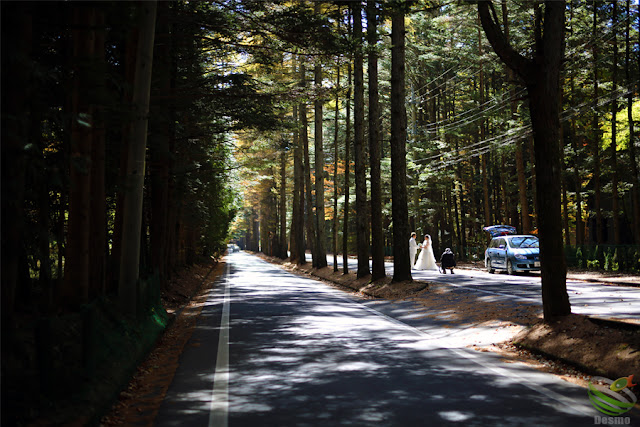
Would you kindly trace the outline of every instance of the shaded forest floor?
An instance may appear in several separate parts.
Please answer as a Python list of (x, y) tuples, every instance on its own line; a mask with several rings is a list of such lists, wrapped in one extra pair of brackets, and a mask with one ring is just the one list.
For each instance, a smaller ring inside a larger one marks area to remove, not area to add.
[[(422, 315), (445, 321), (453, 328), (459, 327), (500, 330), (499, 336), (509, 338), (487, 345), (469, 345), (479, 351), (490, 351), (498, 353), (506, 363), (520, 362), (559, 376), (565, 380), (586, 387), (591, 376), (600, 375), (615, 379), (632, 374), (640, 374), (640, 326), (618, 322), (598, 322), (583, 316), (573, 315), (552, 324), (543, 323), (538, 308), (531, 305), (522, 305), (516, 309), (491, 302), (484, 302), (471, 295), (456, 294), (447, 285), (418, 281), (391, 284), (390, 276), (372, 284), (369, 278), (356, 279), (355, 274), (334, 273), (332, 268), (312, 269), (310, 262), (301, 267), (279, 259), (257, 254), (267, 261), (278, 264), (295, 273), (314, 277), (346, 291), (358, 293), (366, 298), (396, 301), (407, 300), (418, 302), (423, 309)], [(175, 315), (175, 319), (158, 342), (156, 347), (138, 368), (130, 383), (121, 393), (109, 412), (100, 420), (104, 426), (125, 425), (152, 425), (178, 364), (178, 360), (194, 329), (210, 288), (224, 270), (225, 262), (216, 265), (203, 286), (206, 268), (202, 266), (195, 267), (176, 280), (173, 294), (163, 298), (167, 311)], [(187, 295), (194, 295), (189, 301)]]

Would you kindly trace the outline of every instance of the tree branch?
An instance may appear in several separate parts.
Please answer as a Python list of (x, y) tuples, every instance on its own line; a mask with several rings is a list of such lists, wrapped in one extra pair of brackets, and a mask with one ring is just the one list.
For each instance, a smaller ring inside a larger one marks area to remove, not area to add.
[(483, 29), (488, 40), (496, 53), (508, 67), (509, 67), (527, 83), (532, 81), (533, 73), (532, 67), (533, 61), (523, 56), (513, 49), (507, 40), (497, 20), (497, 16), (492, 2), (488, 0), (482, 0), (478, 2), (478, 10)]

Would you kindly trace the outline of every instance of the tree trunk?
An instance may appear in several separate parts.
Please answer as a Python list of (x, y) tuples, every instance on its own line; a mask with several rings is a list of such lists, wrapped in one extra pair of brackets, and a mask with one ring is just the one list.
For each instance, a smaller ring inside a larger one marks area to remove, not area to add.
[[(332, 235), (333, 268), (334, 273), (335, 272), (339, 271), (337, 259), (338, 249), (338, 177), (339, 155), (338, 140), (339, 130), (338, 128), (339, 124), (340, 94), (336, 94), (334, 121), (334, 170), (333, 179), (334, 183), (333, 194), (334, 203), (333, 208)], [(336, 68), (337, 73), (336, 80), (336, 87), (340, 88), (340, 64)]]
[[(326, 235), (324, 184), (325, 180), (323, 134), (323, 99), (320, 93), (322, 86), (322, 67), (320, 63), (316, 62), (314, 72), (314, 76), (316, 92), (316, 99), (314, 103), (314, 144), (315, 152), (314, 156), (315, 162), (315, 190), (316, 196), (315, 200), (316, 212), (315, 218), (316, 222), (316, 237), (315, 235), (316, 256), (314, 256), (314, 266), (317, 268), (327, 267)], [(320, 3), (316, 3), (317, 9)]]
[[(286, 193), (286, 151), (284, 146), (281, 151), (280, 166), (280, 210), (279, 217), (280, 215), (279, 249), (277, 256), (282, 259), (286, 259), (288, 257), (287, 238), (287, 233), (286, 231), (287, 227), (286, 218), (287, 214)], [(283, 141), (283, 146), (284, 144), (286, 141)]]
[(73, 33), (74, 45), (74, 59), (77, 76), (74, 80), (72, 108), (73, 113), (69, 175), (70, 183), (67, 243), (65, 258), (65, 277), (61, 291), (62, 303), (73, 308), (88, 302), (90, 263), (89, 253), (91, 229), (91, 158), (93, 121), (91, 117), (89, 93), (90, 89), (90, 71), (88, 65), (95, 49), (95, 10), (85, 5), (74, 10), (74, 29)]
[[(120, 267), (122, 250), (124, 213), (124, 196), (126, 189), (122, 188), (116, 193), (116, 208), (114, 218), (113, 240), (110, 260), (109, 279), (109, 286), (110, 290), (117, 290), (120, 273)], [(136, 28), (131, 30), (127, 37), (124, 48), (125, 52), (124, 69), (124, 77), (125, 85), (123, 89), (122, 104), (129, 107), (132, 103), (132, 89), (134, 85), (135, 75), (136, 51), (138, 43), (139, 32)], [(131, 137), (132, 127), (130, 122), (126, 122), (121, 128), (122, 138), (120, 146), (119, 161), (118, 182), (124, 183), (126, 179), (127, 167), (129, 148), (131, 144)]]
[(521, 141), (517, 141), (516, 144), (516, 150), (515, 155), (519, 194), (519, 199), (521, 211), (522, 222), (522, 226), (521, 228), (523, 233), (529, 233), (532, 231), (527, 194), (527, 185), (525, 173), (523, 154), (523, 149)]
[[(157, 130), (149, 141), (151, 198), (150, 239), (151, 245), (151, 262), (153, 270), (158, 276), (161, 285), (165, 284), (167, 277), (167, 270), (166, 255), (169, 238), (169, 175), (171, 156), (169, 149), (170, 141), (172, 137), (170, 104), (162, 99), (151, 117)], [(156, 37), (153, 74), (158, 83), (157, 91), (153, 95), (166, 95), (172, 93), (172, 87), (171, 70), (172, 64), (171, 45), (172, 39), (169, 22), (169, 2), (158, 2), (158, 37)]]
[(356, 44), (354, 59), (354, 144), (355, 178), (356, 204), (356, 234), (358, 265), (357, 274), (358, 278), (364, 277), (370, 274), (369, 263), (369, 247), (368, 224), (369, 216), (367, 200), (365, 153), (364, 140), (364, 90), (363, 67), (361, 5), (357, 2), (354, 6), (354, 37)]
[(412, 280), (408, 241), (410, 236), (408, 217), (406, 147), (407, 123), (405, 104), (405, 16), (404, 5), (396, 5), (392, 12), (392, 30), (391, 37), (392, 47), (391, 92), (391, 158), (392, 180), (391, 184), (392, 196), (393, 242), (394, 268), (393, 282)]
[[(593, 43), (592, 52), (593, 50), (593, 77), (594, 83), (593, 108), (593, 121), (592, 126), (593, 130), (592, 141), (592, 153), (594, 161), (594, 167), (593, 176), (595, 196), (596, 227), (595, 234), (596, 243), (600, 244), (604, 243), (603, 234), (603, 221), (601, 205), (601, 182), (600, 149), (600, 135), (598, 107), (598, 95), (599, 91), (598, 78), (598, 50), (597, 43)], [(597, 24), (597, 2), (593, 0), (593, 25), (592, 36), (594, 39), (598, 37)]]
[(132, 127), (131, 141), (127, 165), (127, 176), (123, 207), (122, 251), (121, 255), (119, 289), (119, 301), (124, 312), (131, 316), (137, 316), (137, 283), (139, 276), (140, 238), (142, 222), (143, 206), (143, 191), (145, 171), (145, 155), (147, 139), (147, 130), (155, 27), (157, 5), (155, 1), (141, 3), (139, 11), (139, 20), (140, 35), (137, 54), (133, 103), (135, 115)]
[[(618, 183), (617, 146), (617, 120), (618, 104), (616, 95), (617, 89), (618, 48), (617, 36), (614, 32), (612, 43), (613, 54), (612, 65), (612, 93), (613, 101), (611, 104), (611, 145), (610, 149), (611, 153), (612, 183), (612, 206), (613, 228), (613, 242), (616, 246), (620, 244), (620, 229), (619, 206)], [(614, 29), (617, 24), (617, 1), (613, 1), (612, 26)]]
[(378, 56), (376, 51), (377, 39), (377, 14), (375, 1), (367, 0), (367, 27), (369, 51), (368, 56), (368, 70), (369, 84), (368, 88), (369, 100), (369, 115), (368, 119), (369, 129), (369, 147), (371, 178), (371, 219), (372, 281), (385, 277), (384, 252), (384, 239), (382, 219), (382, 197), (381, 166), (380, 113), (378, 87)]
[[(483, 202), (484, 214), (484, 221), (486, 226), (492, 225), (488, 178), (488, 158), (487, 160), (488, 154), (486, 153), (481, 155), (482, 171)], [(485, 98), (485, 84), (483, 63), (481, 61), (479, 72), (479, 106), (483, 106)], [(480, 122), (479, 129), (480, 135), (479, 137), (480, 141), (484, 141), (486, 137), (486, 124), (484, 118)], [(480, 25), (478, 26), (478, 52), (479, 56), (483, 55), (481, 31)]]
[(544, 19), (535, 20), (537, 26), (544, 22), (544, 32), (541, 27), (536, 28), (536, 49), (533, 60), (526, 58), (519, 54), (506, 42), (491, 2), (481, 1), (478, 5), (481, 22), (488, 39), (499, 57), (525, 81), (530, 99), (530, 113), (534, 137), (536, 165), (546, 165), (536, 168), (538, 213), (541, 261), (543, 314), (546, 321), (570, 314), (570, 305), (566, 289), (566, 266), (562, 233), (560, 178), (561, 170), (559, 146), (560, 126), (559, 114), (560, 106), (560, 73), (564, 50), (564, 22), (565, 6), (564, 1), (544, 1)]
[[(573, 175), (575, 183), (576, 203), (576, 223), (575, 227), (576, 239), (575, 244), (579, 246), (584, 244), (584, 225), (582, 219), (582, 180), (580, 170), (582, 165), (581, 158), (582, 150), (578, 143), (578, 137), (576, 131), (576, 118), (573, 116), (570, 123), (572, 148), (574, 152), (573, 171)], [(570, 79), (570, 84), (571, 102), (575, 102), (575, 77), (573, 72), (571, 72)], [(571, 26), (571, 31), (573, 31), (575, 19), (573, 13), (575, 7), (571, 7), (571, 14), (570, 18)]]
[(349, 61), (347, 66), (348, 82), (346, 109), (345, 149), (345, 162), (344, 185), (344, 189), (343, 191), (345, 199), (344, 207), (343, 230), (343, 239), (342, 243), (343, 249), (343, 274), (347, 274), (349, 272), (348, 261), (348, 246), (350, 206), (349, 200), (350, 194), (350, 166), (351, 158), (350, 154), (351, 136), (351, 85), (352, 81), (351, 62)]
[(7, 59), (2, 65), (2, 81), (3, 89), (2, 104), (2, 140), (1, 146), (2, 176), (1, 184), (2, 190), (2, 252), (1, 276), (2, 308), (2, 327), (3, 333), (13, 325), (13, 317), (15, 305), (15, 297), (18, 280), (18, 268), (20, 249), (23, 245), (23, 230), (26, 153), (25, 147), (28, 142), (28, 117), (29, 99), (27, 89), (31, 84), (32, 16), (25, 3), (12, 3), (3, 6), (3, 31), (2, 44), (3, 54)]
[(94, 295), (103, 295), (106, 291), (106, 274), (108, 253), (107, 238), (107, 214), (105, 181), (106, 141), (105, 105), (106, 93), (106, 72), (105, 39), (106, 35), (105, 12), (97, 7), (96, 14), (96, 24), (94, 53), (96, 72), (94, 87), (98, 97), (91, 109), (94, 122), (94, 128), (92, 140), (91, 165), (91, 185), (90, 249), (90, 286)]
[[(316, 236), (315, 223), (313, 219), (313, 199), (311, 179), (311, 171), (309, 151), (308, 129), (307, 108), (306, 104), (302, 102), (299, 107), (300, 134), (303, 150), (304, 170), (305, 192), (305, 202), (306, 214), (305, 214), (307, 238), (306, 240), (310, 247), (312, 252), (312, 265), (316, 265), (317, 254), (316, 251)], [(306, 68), (304, 62), (300, 63), (300, 74), (303, 87), (306, 87)]]
[[(294, 185), (292, 213), (291, 248), (291, 258), (299, 265), (306, 263), (305, 254), (304, 225), (304, 206), (305, 202), (304, 193), (304, 168), (302, 154), (303, 150), (300, 144), (300, 133), (297, 125), (294, 130), (293, 142), (294, 148)], [(295, 104), (293, 110), (293, 117), (295, 122), (298, 123), (298, 108)]]
[(531, 189), (533, 196), (533, 207), (532, 211), (531, 226), (533, 230), (539, 225), (538, 216), (538, 210), (539, 208), (537, 191), (538, 185), (536, 177), (536, 171), (537, 167), (535, 159), (535, 151), (534, 142), (535, 138), (533, 134), (529, 138), (528, 150), (530, 155), (531, 175)]

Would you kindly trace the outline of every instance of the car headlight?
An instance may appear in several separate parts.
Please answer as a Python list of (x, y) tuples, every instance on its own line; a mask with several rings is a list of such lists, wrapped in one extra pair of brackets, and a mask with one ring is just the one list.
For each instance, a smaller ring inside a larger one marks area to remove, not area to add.
[(525, 260), (527, 259), (526, 255), (520, 254), (515, 254), (514, 256), (516, 259)]

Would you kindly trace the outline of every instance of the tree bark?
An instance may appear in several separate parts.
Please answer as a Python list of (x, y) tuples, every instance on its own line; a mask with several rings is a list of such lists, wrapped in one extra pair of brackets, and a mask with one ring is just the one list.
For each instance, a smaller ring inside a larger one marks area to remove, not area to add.
[[(483, 203), (485, 225), (488, 226), (492, 225), (488, 178), (488, 153), (486, 153), (481, 155), (482, 171)], [(485, 98), (485, 84), (483, 63), (481, 61), (479, 72), (479, 105), (483, 106)], [(486, 137), (486, 124), (484, 118), (482, 118), (479, 127), (480, 137), (480, 141), (484, 141)], [(478, 26), (478, 52), (479, 56), (483, 55), (481, 31), (480, 25)]]
[(90, 71), (88, 66), (95, 48), (95, 10), (85, 5), (74, 10), (74, 67), (77, 75), (74, 81), (72, 106), (73, 116), (72, 120), (71, 147), (69, 174), (70, 184), (67, 243), (65, 257), (65, 277), (61, 291), (61, 297), (64, 305), (75, 308), (84, 303), (88, 303), (89, 289), (90, 259), (89, 255), (91, 218), (91, 159), (93, 122), (88, 95), (90, 86)]
[[(132, 127), (129, 119), (121, 128), (122, 137), (120, 145), (118, 179), (121, 186), (116, 195), (116, 208), (114, 218), (113, 241), (110, 259), (109, 280), (109, 289), (117, 291), (120, 272), (120, 265), (122, 252), (124, 213), (124, 199), (125, 189), (122, 184), (126, 181), (127, 167), (129, 148), (131, 144), (131, 137)], [(125, 54), (124, 63), (124, 80), (126, 84), (123, 89), (122, 104), (130, 108), (133, 98), (132, 89), (134, 85), (135, 77), (136, 52), (138, 43), (139, 32), (136, 28), (131, 30), (127, 36), (124, 47)], [(176, 208), (170, 215), (175, 215)]]
[(410, 237), (410, 232), (408, 218), (408, 211), (406, 151), (407, 121), (405, 103), (405, 17), (404, 4), (398, 4), (392, 11), (392, 30), (391, 37), (392, 47), (391, 92), (391, 158), (392, 180), (391, 186), (392, 197), (393, 242), (394, 270), (393, 281), (396, 282), (408, 280), (412, 280), (408, 241)]
[(25, 147), (28, 140), (28, 127), (29, 89), (32, 69), (31, 63), (32, 41), (32, 16), (25, 3), (10, 3), (3, 7), (3, 32), (2, 41), (3, 57), (8, 58), (2, 65), (2, 84), (4, 93), (2, 97), (2, 140), (1, 146), (2, 176), (1, 184), (2, 190), (2, 252), (1, 284), (2, 298), (2, 326), (3, 334), (12, 326), (18, 277), (19, 250), (23, 245), (23, 230), (26, 153)]
[[(161, 285), (165, 284), (167, 277), (167, 270), (166, 255), (169, 238), (169, 177), (171, 154), (169, 149), (170, 141), (172, 137), (170, 104), (162, 99), (151, 117), (154, 121), (154, 127), (157, 131), (149, 142), (151, 199), (150, 238), (152, 268), (157, 275)], [(172, 63), (171, 46), (172, 40), (169, 22), (169, 2), (158, 2), (158, 36), (156, 37), (153, 74), (158, 83), (156, 95), (164, 95), (172, 93), (172, 86), (171, 71)]]
[[(337, 259), (338, 257), (338, 194), (338, 177), (339, 155), (338, 139), (339, 131), (338, 127), (339, 123), (340, 96), (337, 92), (335, 101), (334, 124), (334, 151), (333, 198), (333, 210), (332, 233), (333, 270), (335, 272), (339, 271)], [(336, 68), (336, 87), (340, 88), (340, 64), (338, 64)]]
[[(578, 138), (576, 130), (576, 118), (573, 116), (570, 123), (572, 148), (574, 152), (573, 171), (573, 175), (575, 183), (576, 203), (576, 223), (575, 227), (576, 239), (575, 244), (579, 246), (584, 244), (584, 224), (582, 220), (582, 180), (580, 172), (582, 164), (582, 150), (578, 142)], [(573, 72), (571, 72), (570, 79), (570, 85), (571, 101), (574, 102), (575, 98), (575, 77)], [(571, 30), (573, 31), (575, 19), (573, 13), (575, 7), (571, 7), (571, 16), (570, 14)]]
[(500, 29), (492, 2), (482, 1), (477, 3), (482, 25), (489, 41), (500, 58), (523, 79), (527, 87), (530, 99), (530, 113), (534, 135), (537, 185), (537, 196), (541, 262), (543, 314), (546, 321), (570, 314), (571, 310), (566, 287), (566, 266), (562, 233), (560, 178), (561, 170), (559, 148), (560, 74), (564, 50), (564, 29), (565, 1), (544, 1), (544, 30), (536, 27), (536, 50), (533, 59), (528, 59), (516, 52), (506, 40)]
[(101, 8), (97, 6), (95, 15), (96, 27), (95, 33), (94, 62), (96, 71), (94, 87), (97, 94), (97, 98), (91, 108), (91, 114), (94, 120), (94, 127), (92, 139), (90, 207), (91, 211), (90, 224), (90, 287), (94, 295), (103, 295), (106, 291), (106, 274), (108, 254), (107, 235), (107, 214), (105, 181), (106, 163), (106, 127), (105, 118), (106, 80), (106, 68), (105, 45), (106, 32), (105, 13)]
[[(316, 92), (316, 98), (314, 104), (314, 144), (315, 152), (314, 156), (315, 164), (315, 191), (316, 195), (315, 202), (316, 212), (315, 216), (316, 224), (316, 234), (315, 243), (317, 256), (314, 257), (314, 266), (317, 268), (327, 267), (326, 234), (324, 184), (325, 180), (324, 159), (323, 128), (323, 98), (320, 93), (322, 88), (322, 65), (318, 62), (315, 63), (314, 76)], [(320, 4), (316, 3), (316, 9)]]
[[(306, 226), (307, 239), (306, 240), (310, 247), (312, 252), (312, 265), (316, 265), (317, 254), (316, 251), (316, 235), (315, 222), (313, 219), (313, 199), (311, 179), (311, 171), (309, 149), (308, 129), (307, 108), (306, 103), (302, 102), (299, 107), (300, 135), (303, 149), (304, 171), (305, 190)], [(306, 87), (306, 68), (304, 62), (300, 63), (300, 74), (303, 87)]]
[[(280, 154), (280, 163), (280, 206), (279, 204), (280, 211), (279, 215), (280, 219), (279, 246), (279, 250), (277, 256), (282, 259), (288, 258), (286, 216), (287, 216), (286, 189), (286, 155), (287, 151), (284, 145)], [(287, 144), (285, 140), (283, 140), (283, 145)]]
[[(620, 228), (618, 182), (617, 147), (617, 120), (618, 104), (616, 95), (617, 89), (618, 48), (617, 36), (614, 32), (612, 43), (613, 56), (612, 54), (612, 95), (614, 99), (611, 105), (611, 145), (610, 149), (611, 155), (612, 206), (613, 228), (613, 242), (616, 246), (620, 244)], [(612, 26), (614, 29), (617, 24), (617, 1), (613, 1)]]
[(367, 200), (365, 153), (364, 140), (364, 90), (363, 67), (361, 5), (357, 2), (354, 6), (354, 37), (356, 44), (354, 59), (354, 149), (355, 171), (356, 209), (357, 214), (356, 221), (356, 232), (358, 267), (357, 272), (357, 278), (365, 277), (370, 274), (369, 263), (369, 245), (368, 224), (369, 216)]
[(371, 236), (372, 242), (371, 246), (372, 258), (372, 281), (385, 277), (384, 254), (384, 242), (382, 208), (381, 158), (381, 149), (380, 112), (378, 88), (378, 55), (376, 50), (378, 38), (377, 31), (377, 17), (376, 2), (372, 0), (367, 0), (367, 32), (369, 49), (368, 56), (368, 70), (369, 84), (368, 88), (369, 102), (369, 115), (368, 119), (369, 131), (369, 146), (371, 181)]
[[(603, 238), (603, 220), (601, 204), (601, 171), (600, 134), (598, 106), (599, 83), (598, 80), (598, 48), (597, 43), (593, 43), (592, 51), (593, 57), (593, 69), (594, 91), (593, 99), (592, 148), (592, 153), (594, 161), (593, 182), (594, 180), (596, 222), (595, 239), (598, 244), (604, 243)], [(597, 22), (597, 2), (594, 0), (592, 1), (593, 9), (593, 25), (592, 36), (594, 39), (598, 37)]]
[[(302, 148), (300, 145), (300, 140), (298, 127), (296, 126), (294, 130), (293, 138), (294, 152), (294, 185), (292, 213), (291, 248), (291, 258), (299, 265), (306, 263), (305, 254), (304, 225), (304, 206), (305, 202), (304, 193), (304, 168), (302, 156)], [(293, 117), (296, 124), (298, 123), (298, 107), (294, 104), (293, 111)]]
[(345, 199), (344, 207), (343, 230), (343, 239), (342, 243), (343, 249), (343, 274), (349, 273), (348, 260), (349, 251), (348, 253), (349, 220), (350, 212), (350, 167), (351, 157), (350, 153), (351, 139), (351, 94), (352, 80), (351, 61), (349, 61), (347, 66), (348, 82), (346, 109), (345, 150), (345, 163), (344, 184), (343, 191)]
[(140, 239), (143, 209), (143, 191), (145, 171), (145, 154), (147, 142), (147, 132), (155, 27), (157, 5), (155, 1), (140, 3), (139, 16), (140, 35), (137, 54), (134, 91), (133, 96), (134, 119), (127, 165), (127, 176), (123, 207), (122, 251), (121, 256), (119, 285), (118, 289), (120, 305), (125, 313), (135, 317), (137, 313), (137, 300), (139, 272), (140, 246)]

